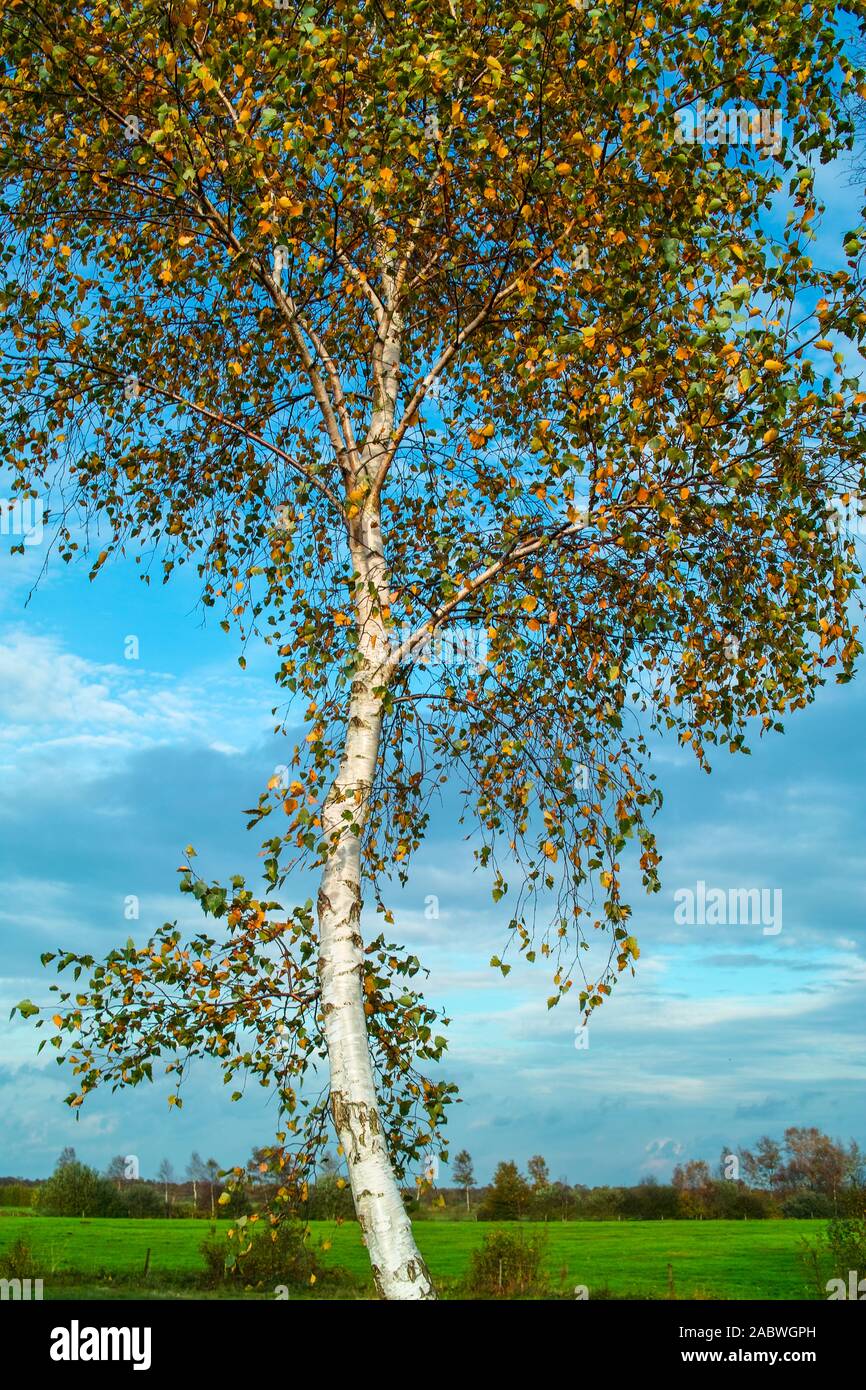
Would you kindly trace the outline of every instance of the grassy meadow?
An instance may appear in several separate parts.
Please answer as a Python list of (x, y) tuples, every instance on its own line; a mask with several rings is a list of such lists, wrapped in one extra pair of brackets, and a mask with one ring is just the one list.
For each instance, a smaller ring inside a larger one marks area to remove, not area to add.
[[(801, 1299), (812, 1295), (798, 1252), (803, 1237), (813, 1241), (825, 1223), (815, 1220), (733, 1221), (639, 1221), (519, 1223), (523, 1232), (546, 1231), (545, 1269), (551, 1297), (573, 1298), (575, 1285), (586, 1285), (591, 1298)], [(74, 1219), (0, 1210), (0, 1257), (20, 1237), (27, 1239), (45, 1286), (45, 1298), (180, 1297), (238, 1297), (238, 1293), (212, 1292), (196, 1286), (205, 1266), (199, 1247), (212, 1229), (208, 1221), (188, 1219)], [(444, 1295), (459, 1296), (459, 1283), (468, 1270), (471, 1253), (495, 1223), (418, 1221), (415, 1228), (418, 1245)], [(351, 1278), (338, 1297), (373, 1296), (367, 1258), (357, 1223), (310, 1222), (310, 1242), (326, 1267), (348, 1271)], [(335, 1297), (334, 1288), (310, 1289), (307, 1297)], [(144, 1275), (147, 1250), (151, 1250), (147, 1279)], [(224, 1235), (228, 1224), (220, 1221), (217, 1230)]]

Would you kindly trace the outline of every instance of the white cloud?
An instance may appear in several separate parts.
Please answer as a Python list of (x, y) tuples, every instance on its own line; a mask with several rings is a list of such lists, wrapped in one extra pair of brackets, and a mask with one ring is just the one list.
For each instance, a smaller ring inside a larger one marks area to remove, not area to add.
[(135, 662), (113, 664), (90, 661), (68, 650), (57, 637), (12, 629), (0, 638), (0, 757), (5, 791), (20, 794), (32, 778), (67, 776), (86, 779), (119, 764), (130, 752), (182, 741), (236, 754), (271, 731), (272, 686), (257, 676), (204, 670), (179, 679)]

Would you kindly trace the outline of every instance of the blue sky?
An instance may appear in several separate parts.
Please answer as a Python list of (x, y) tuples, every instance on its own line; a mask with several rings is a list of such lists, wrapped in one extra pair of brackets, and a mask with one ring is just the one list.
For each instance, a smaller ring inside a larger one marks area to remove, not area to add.
[[(577, 1000), (548, 1012), (545, 967), (516, 964), (506, 980), (486, 963), (503, 945), (504, 912), (492, 903), (447, 794), (404, 891), (393, 890), (394, 938), (416, 950), (430, 971), (426, 997), (451, 1015), (449, 1074), (464, 1098), (449, 1124), (453, 1152), (467, 1146), (483, 1181), (499, 1159), (545, 1154), (553, 1176), (580, 1183), (631, 1182), (651, 1173), (664, 1180), (679, 1159), (708, 1157), (794, 1124), (816, 1124), (838, 1137), (866, 1140), (864, 1117), (866, 977), (864, 804), (866, 681), (850, 685), (825, 689), (816, 706), (790, 721), (787, 734), (757, 744), (750, 758), (719, 754), (710, 779), (674, 744), (660, 746), (655, 763), (666, 801), (655, 826), (663, 856), (663, 893), (647, 900), (633, 884), (634, 925), (642, 950), (636, 978), (623, 981), (592, 1022), (588, 1048), (575, 1048)], [(124, 564), (108, 567), (89, 585), (85, 570), (52, 563), (29, 604), (24, 603), (45, 552), (34, 546), (23, 558), (0, 553), (0, 926), (3, 950), (0, 984), (0, 1173), (46, 1176), (64, 1144), (101, 1168), (117, 1153), (137, 1153), (145, 1176), (167, 1155), (181, 1172), (193, 1148), (228, 1165), (272, 1135), (272, 1117), (261, 1100), (229, 1104), (218, 1075), (201, 1067), (181, 1112), (167, 1110), (168, 1085), (90, 1098), (77, 1122), (62, 1104), (71, 1078), (35, 1047), (39, 1035), (8, 1011), (22, 996), (44, 1001), (50, 979), (38, 966), (39, 953), (60, 946), (102, 954), (131, 933), (144, 937), (167, 919), (199, 929), (203, 921), (176, 889), (180, 851), (193, 842), (205, 878), (255, 871), (259, 834), (245, 832), (244, 815), (291, 746), (271, 733), (272, 653), (254, 648), (242, 673), (236, 643), (197, 607), (193, 577), (147, 589)], [(678, 926), (674, 920), (674, 892), (701, 880), (709, 887), (781, 889), (783, 930), (766, 936), (760, 926)], [(842, 170), (823, 171), (818, 184), (831, 206), (818, 248), (858, 221), (857, 199)], [(140, 922), (124, 920), (127, 896), (140, 898)], [(124, 659), (127, 637), (138, 637), (139, 660)], [(425, 901), (437, 895), (439, 919), (425, 917)], [(302, 880), (292, 898), (303, 901), (313, 886)]]

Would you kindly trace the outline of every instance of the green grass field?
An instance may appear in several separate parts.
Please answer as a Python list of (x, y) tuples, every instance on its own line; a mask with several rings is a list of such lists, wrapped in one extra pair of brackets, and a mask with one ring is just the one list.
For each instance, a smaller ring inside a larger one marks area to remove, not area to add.
[[(824, 1224), (819, 1221), (769, 1220), (685, 1222), (579, 1222), (521, 1226), (525, 1230), (547, 1229), (546, 1269), (552, 1294), (572, 1298), (574, 1285), (587, 1285), (589, 1296), (669, 1298), (671, 1275), (676, 1298), (800, 1300), (811, 1295), (804, 1269), (797, 1255), (803, 1237), (813, 1240)], [(188, 1220), (69, 1219), (0, 1211), (0, 1255), (21, 1235), (27, 1238), (45, 1282), (45, 1297), (140, 1297), (148, 1289), (141, 1279), (148, 1247), (151, 1251), (149, 1283), (155, 1296), (170, 1297), (173, 1280), (180, 1296), (214, 1297), (192, 1286), (203, 1265), (199, 1247), (209, 1230), (209, 1222)], [(470, 1252), (491, 1228), (489, 1224), (416, 1222), (417, 1242), (435, 1278), (452, 1290), (468, 1269)], [(312, 1244), (331, 1242), (321, 1256), (323, 1264), (346, 1269), (358, 1280), (358, 1293), (371, 1292), (366, 1255), (356, 1223), (312, 1222)], [(51, 1276), (59, 1276), (53, 1294)]]

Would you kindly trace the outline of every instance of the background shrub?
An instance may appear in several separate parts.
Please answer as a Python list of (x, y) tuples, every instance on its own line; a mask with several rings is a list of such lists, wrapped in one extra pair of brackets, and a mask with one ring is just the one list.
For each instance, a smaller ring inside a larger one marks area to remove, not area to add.
[(0, 1278), (12, 1280), (36, 1279), (38, 1276), (30, 1244), (25, 1238), (19, 1237), (0, 1257)]
[(542, 1291), (542, 1264), (546, 1241), (544, 1234), (534, 1232), (530, 1237), (523, 1231), (496, 1230), (485, 1234), (480, 1248), (473, 1251), (466, 1285), (467, 1293), (476, 1298), (511, 1298), (521, 1295), (531, 1295)]
[(205, 1265), (204, 1282), (208, 1288), (225, 1283), (271, 1291), (279, 1285), (297, 1286), (308, 1285), (321, 1277), (323, 1270), (315, 1254), (308, 1244), (308, 1228), (300, 1221), (284, 1220), (277, 1225), (240, 1223), (231, 1242), (218, 1233), (214, 1227), (200, 1248)]
[(148, 1183), (129, 1182), (117, 1193), (120, 1209), (119, 1214), (132, 1218), (159, 1218), (165, 1215), (164, 1203), (160, 1192)]
[(38, 1191), (38, 1187), (25, 1184), (10, 1183), (0, 1186), (0, 1207), (30, 1207), (33, 1203), (35, 1195)]
[(781, 1209), (782, 1215), (787, 1218), (807, 1219), (812, 1218), (831, 1218), (834, 1214), (833, 1202), (830, 1198), (820, 1193), (801, 1192), (788, 1197), (782, 1202)]
[(124, 1215), (123, 1205), (119, 1194), (110, 1181), (85, 1164), (75, 1161), (59, 1165), (53, 1174), (39, 1190), (38, 1205), (39, 1209), (50, 1215), (91, 1217)]

